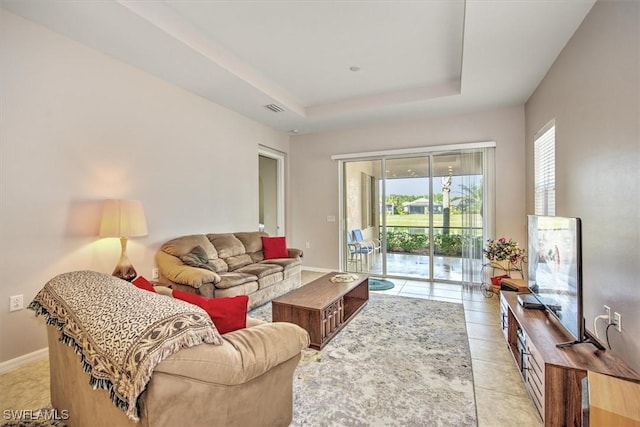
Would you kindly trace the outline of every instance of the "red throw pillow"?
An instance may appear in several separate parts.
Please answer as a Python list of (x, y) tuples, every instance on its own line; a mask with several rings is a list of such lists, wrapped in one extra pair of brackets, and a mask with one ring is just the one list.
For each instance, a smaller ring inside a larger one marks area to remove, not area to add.
[(206, 311), (209, 315), (219, 333), (222, 334), (245, 328), (248, 304), (248, 295), (240, 295), (233, 297), (211, 298), (206, 298), (195, 294), (174, 289), (172, 292), (173, 297), (197, 305)]
[(263, 236), (262, 239), (264, 259), (289, 258), (289, 254), (287, 248), (286, 239), (284, 236), (280, 237), (269, 237)]
[(140, 289), (141, 289), (156, 293), (156, 291), (154, 287), (146, 278), (142, 276), (139, 276), (131, 282), (134, 285)]

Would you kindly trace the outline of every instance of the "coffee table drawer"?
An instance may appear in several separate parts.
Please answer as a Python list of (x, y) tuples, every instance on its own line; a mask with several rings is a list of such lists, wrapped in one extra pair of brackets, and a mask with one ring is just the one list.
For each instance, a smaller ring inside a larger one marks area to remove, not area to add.
[(319, 349), (336, 334), (344, 322), (344, 308), (343, 297), (321, 310), (318, 310), (292, 306), (273, 302), (272, 307), (272, 315), (273, 321), (284, 321), (297, 324), (306, 330), (310, 336), (310, 347)]
[(323, 310), (322, 311), (322, 325), (320, 333), (322, 343), (330, 338), (342, 324), (344, 320), (344, 307), (343, 300), (341, 297), (339, 300), (334, 302)]

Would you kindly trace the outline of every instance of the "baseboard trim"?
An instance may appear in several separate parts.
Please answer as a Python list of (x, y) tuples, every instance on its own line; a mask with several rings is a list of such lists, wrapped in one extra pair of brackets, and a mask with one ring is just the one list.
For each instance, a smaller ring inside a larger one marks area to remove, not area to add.
[(304, 271), (320, 272), (329, 273), (336, 271), (337, 270), (323, 268), (311, 267), (307, 266), (303, 266), (302, 269)]
[(49, 354), (47, 347), (41, 349), (18, 357), (4, 362), (0, 363), (0, 374), (4, 374), (29, 364), (30, 363), (48, 358)]

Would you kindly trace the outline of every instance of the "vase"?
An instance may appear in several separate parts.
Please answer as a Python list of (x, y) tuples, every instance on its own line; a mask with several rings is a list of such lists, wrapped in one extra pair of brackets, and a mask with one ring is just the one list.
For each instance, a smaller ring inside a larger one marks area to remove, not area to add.
[(511, 265), (509, 260), (491, 260), (490, 263), (491, 267), (503, 270), (503, 271), (507, 272), (511, 270)]

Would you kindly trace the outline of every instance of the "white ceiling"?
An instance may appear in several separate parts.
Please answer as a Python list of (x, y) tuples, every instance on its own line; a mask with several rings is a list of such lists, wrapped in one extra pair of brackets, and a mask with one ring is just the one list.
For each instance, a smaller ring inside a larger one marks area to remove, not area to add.
[[(76, 0), (1, 0), (2, 7), (249, 117), (280, 130), (306, 133), (382, 121), (456, 114), (504, 106), (521, 105), (526, 101), (593, 5), (596, 0), (401, 0), (389, 1), (339, 0), (335, 1), (303, 0), (294, 1), (148, 0)], [(277, 114), (263, 107), (273, 103), (285, 110)]]

